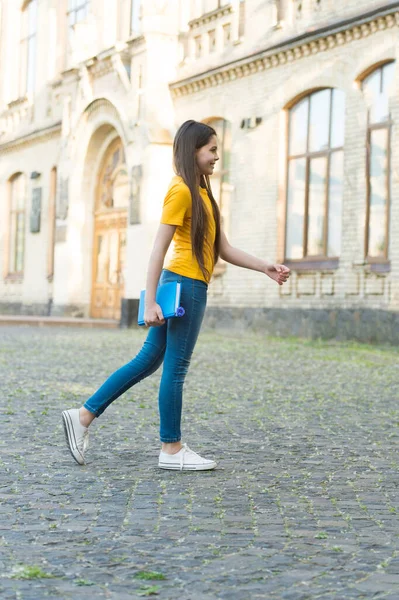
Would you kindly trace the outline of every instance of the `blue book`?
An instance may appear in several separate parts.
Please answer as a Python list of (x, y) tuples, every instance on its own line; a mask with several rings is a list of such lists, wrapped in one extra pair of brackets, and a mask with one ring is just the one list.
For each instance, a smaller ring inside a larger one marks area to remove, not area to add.
[[(156, 294), (156, 302), (161, 308), (165, 319), (173, 317), (182, 317), (185, 313), (184, 308), (180, 306), (181, 286), (180, 282), (173, 281), (158, 286)], [(141, 290), (140, 297), (138, 315), (138, 325), (142, 326), (145, 325), (144, 319), (145, 303), (145, 290)]]

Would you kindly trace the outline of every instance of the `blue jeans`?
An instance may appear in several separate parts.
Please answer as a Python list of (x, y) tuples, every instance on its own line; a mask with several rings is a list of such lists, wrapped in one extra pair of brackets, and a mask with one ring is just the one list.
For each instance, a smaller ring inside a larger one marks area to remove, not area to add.
[(113, 373), (95, 393), (85, 402), (84, 407), (98, 417), (117, 398), (131, 387), (157, 370), (164, 363), (159, 392), (160, 434), (161, 441), (167, 443), (177, 442), (181, 440), (181, 422), (183, 385), (204, 316), (207, 298), (207, 284), (202, 281), (182, 276), (167, 270), (163, 270), (160, 279), (160, 284), (172, 281), (181, 281), (181, 304), (185, 310), (185, 316), (166, 320), (164, 325), (157, 327), (150, 327), (147, 337), (140, 351), (134, 359)]

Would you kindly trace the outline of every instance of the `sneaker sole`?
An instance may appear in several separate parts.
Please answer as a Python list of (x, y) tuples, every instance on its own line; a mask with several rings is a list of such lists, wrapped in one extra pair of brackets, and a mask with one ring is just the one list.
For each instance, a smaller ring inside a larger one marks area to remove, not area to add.
[(179, 464), (174, 465), (169, 463), (158, 463), (158, 467), (162, 469), (185, 471), (186, 470), (195, 471), (210, 470), (214, 469), (217, 465), (217, 463), (215, 462), (210, 464), (204, 465), (188, 465), (184, 464), (183, 469), (181, 469)]
[[(62, 419), (67, 445), (70, 452), (75, 461), (80, 465), (84, 465), (85, 463), (80, 454), (76, 448), (76, 440), (73, 427), (72, 421), (68, 413), (65, 410), (62, 414)], [(73, 440), (75, 443), (75, 448), (73, 445)], [(77, 457), (75, 454), (74, 449), (77, 453)]]

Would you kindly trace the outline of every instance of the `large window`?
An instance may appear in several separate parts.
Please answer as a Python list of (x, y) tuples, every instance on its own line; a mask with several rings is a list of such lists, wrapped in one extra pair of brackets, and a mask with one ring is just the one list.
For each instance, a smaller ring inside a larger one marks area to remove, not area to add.
[(21, 51), (20, 55), (21, 59), (20, 72), (20, 95), (33, 94), (35, 82), (36, 62), (37, 28), (37, 0), (31, 0), (22, 13), (21, 18)]
[(141, 34), (142, 27), (141, 26), (141, 20), (142, 0), (131, 0), (131, 4), (130, 27), (130, 35), (137, 35)]
[(88, 15), (90, 2), (89, 0), (68, 0), (68, 21), (69, 35), (72, 36), (73, 32), (74, 25), (86, 19)]
[(25, 218), (26, 196), (26, 177), (22, 174), (18, 174), (11, 179), (10, 184), (10, 226), (9, 249), (9, 259), (8, 270), (9, 274), (23, 274), (24, 258), (25, 232)]
[(326, 89), (309, 94), (292, 107), (289, 112), (289, 122), (287, 190), (286, 244), (285, 259), (297, 260), (309, 258), (336, 258), (340, 256), (341, 248), (343, 177), (343, 158), (345, 107), (345, 96), (342, 91), (334, 89)]
[(388, 260), (388, 241), (390, 198), (390, 180), (391, 176), (390, 161), (391, 148), (390, 143), (390, 133), (391, 125), (389, 109), (389, 99), (394, 77), (395, 62), (391, 62), (373, 71), (363, 82), (363, 89), (369, 109), (368, 116), (367, 149), (367, 170), (368, 176), (367, 195), (365, 255), (372, 260)]

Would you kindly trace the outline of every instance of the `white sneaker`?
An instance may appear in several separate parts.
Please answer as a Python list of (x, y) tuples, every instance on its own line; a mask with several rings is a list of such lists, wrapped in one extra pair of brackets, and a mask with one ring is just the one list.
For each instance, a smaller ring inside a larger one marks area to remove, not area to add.
[(79, 409), (71, 409), (62, 412), (62, 417), (65, 434), (68, 447), (72, 455), (78, 464), (82, 465), (85, 464), (85, 459), (84, 455), (86, 450), (88, 447), (88, 439), (89, 431), (87, 427), (83, 426), (80, 422)]
[(191, 450), (189, 448), (185, 443), (180, 451), (172, 455), (166, 453), (161, 450), (159, 457), (159, 468), (177, 470), (207, 470), (214, 469), (217, 464), (215, 461), (206, 459), (202, 457), (198, 454)]

